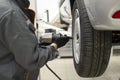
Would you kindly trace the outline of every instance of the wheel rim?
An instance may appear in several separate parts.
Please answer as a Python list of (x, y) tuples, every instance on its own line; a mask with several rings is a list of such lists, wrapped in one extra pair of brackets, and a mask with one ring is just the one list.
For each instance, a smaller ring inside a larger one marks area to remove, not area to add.
[(80, 34), (81, 36), (80, 27), (80, 21), (79, 16), (80, 18), (78, 9), (76, 9), (75, 12), (75, 21), (73, 35), (73, 45), (74, 49), (73, 47), (74, 51), (74, 58), (76, 63), (79, 64), (80, 56), (80, 48), (81, 38)]

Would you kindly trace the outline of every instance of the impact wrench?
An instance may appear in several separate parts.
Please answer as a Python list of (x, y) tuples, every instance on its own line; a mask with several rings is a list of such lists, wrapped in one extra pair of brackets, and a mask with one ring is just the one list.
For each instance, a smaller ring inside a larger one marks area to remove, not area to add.
[(61, 36), (61, 33), (57, 34), (53, 33), (45, 33), (41, 35), (39, 40), (41, 44), (42, 43), (46, 43), (50, 44), (54, 42), (55, 40), (56, 39), (61, 38), (65, 38), (66, 37), (70, 39), (72, 39), (72, 37), (65, 35), (66, 36)]
[[(39, 40), (42, 45), (42, 43), (45, 44), (43, 43), (52, 44), (50, 43), (55, 42), (53, 41), (57, 38), (58, 39), (59, 38), (63, 38), (68, 37), (66, 38), (72, 39), (72, 37), (66, 35), (61, 37), (61, 34), (49, 33), (45, 33), (41, 35)], [(46, 63), (46, 67), (60, 80), (63, 80), (49, 67)]]

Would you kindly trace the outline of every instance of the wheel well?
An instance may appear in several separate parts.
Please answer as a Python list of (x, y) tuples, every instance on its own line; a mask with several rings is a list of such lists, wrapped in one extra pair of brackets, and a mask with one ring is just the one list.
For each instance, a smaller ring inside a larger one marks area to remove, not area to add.
[(113, 31), (112, 34), (112, 43), (120, 43), (120, 31)]

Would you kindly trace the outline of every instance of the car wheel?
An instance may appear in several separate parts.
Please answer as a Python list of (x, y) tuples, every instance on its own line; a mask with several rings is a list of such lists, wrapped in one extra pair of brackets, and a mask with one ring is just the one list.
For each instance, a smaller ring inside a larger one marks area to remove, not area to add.
[(105, 71), (108, 65), (110, 56), (111, 48), (112, 38), (111, 31), (100, 31), (93, 29), (92, 25), (91, 24), (86, 10), (85, 7), (83, 0), (79, 0), (79, 3), (74, 2), (72, 13), (73, 18), (72, 23), (72, 31), (73, 41), (72, 39), (73, 51), (74, 64), (76, 71), (77, 72), (79, 76), (84, 77), (96, 77), (102, 75)]

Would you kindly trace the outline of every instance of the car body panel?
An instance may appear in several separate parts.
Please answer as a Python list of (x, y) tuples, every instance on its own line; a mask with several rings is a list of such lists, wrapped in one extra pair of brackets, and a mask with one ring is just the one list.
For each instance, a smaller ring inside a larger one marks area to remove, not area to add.
[(120, 10), (120, 0), (84, 0), (85, 5), (89, 16), (89, 18), (94, 28), (94, 29), (101, 30), (120, 30), (120, 19), (113, 19), (112, 16), (115, 12)]
[(72, 18), (70, 4), (70, 0), (60, 0), (60, 7), (59, 5), (60, 9), (60, 13), (62, 20), (66, 22), (67, 23), (71, 24), (72, 22)]

